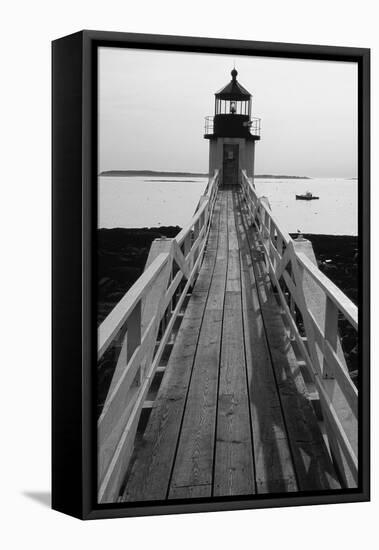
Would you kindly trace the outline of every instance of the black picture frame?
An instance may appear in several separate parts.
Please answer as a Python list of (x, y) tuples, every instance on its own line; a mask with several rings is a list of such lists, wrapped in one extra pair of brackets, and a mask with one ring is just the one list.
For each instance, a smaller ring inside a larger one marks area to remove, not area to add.
[[(52, 42), (52, 69), (53, 123), (52, 127), (53, 233), (53, 248), (52, 411), (52, 509), (83, 519), (89, 519), (289, 506), (366, 501), (370, 499), (370, 381), (369, 368), (370, 346), (370, 233), (370, 50), (362, 48), (294, 44), (94, 31), (85, 30)], [(358, 63), (358, 135), (359, 222), (360, 272), (359, 313), (361, 365), (359, 411), (360, 424), (359, 437), (360, 482), (358, 489), (310, 495), (262, 496), (250, 498), (180, 501), (167, 504), (96, 504), (96, 431), (94, 394), (96, 325), (94, 276), (95, 272), (94, 252), (96, 240), (97, 120), (97, 71), (96, 54), (98, 46), (107, 46), (187, 52), (195, 52), (338, 61), (352, 61)]]

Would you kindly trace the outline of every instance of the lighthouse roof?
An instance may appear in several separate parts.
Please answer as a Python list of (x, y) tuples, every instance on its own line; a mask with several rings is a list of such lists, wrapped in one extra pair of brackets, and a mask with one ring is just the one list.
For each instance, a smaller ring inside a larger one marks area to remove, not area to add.
[(231, 70), (232, 80), (223, 88), (216, 93), (215, 96), (220, 99), (229, 100), (236, 100), (245, 101), (251, 98), (251, 94), (237, 81), (237, 77), (238, 73), (236, 69)]

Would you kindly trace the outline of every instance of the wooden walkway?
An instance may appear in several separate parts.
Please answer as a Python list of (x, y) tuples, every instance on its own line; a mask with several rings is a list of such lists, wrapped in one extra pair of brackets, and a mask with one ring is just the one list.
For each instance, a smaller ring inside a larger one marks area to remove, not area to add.
[(315, 414), (276, 299), (271, 287), (259, 241), (255, 230), (249, 226), (240, 189), (219, 188), (203, 262), (186, 309), (147, 425), (140, 443), (136, 446), (121, 497), (122, 501), (136, 501), (260, 494), (315, 490), (338, 489), (340, 485)]

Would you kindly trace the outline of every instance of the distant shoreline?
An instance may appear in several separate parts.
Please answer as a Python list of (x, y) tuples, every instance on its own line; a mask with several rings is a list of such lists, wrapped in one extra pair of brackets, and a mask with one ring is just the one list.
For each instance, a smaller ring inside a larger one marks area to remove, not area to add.
[[(107, 171), (103, 171), (99, 173), (99, 176), (106, 177), (135, 177), (139, 176), (170, 177), (201, 177), (205, 178), (209, 177), (209, 173), (177, 172), (160, 171), (142, 170), (109, 170)], [(258, 175), (255, 175), (254, 178), (277, 179), (313, 179), (307, 176), (278, 175), (268, 174), (262, 174)]]
[(283, 175), (263, 174), (259, 174), (261, 175), (254, 175), (254, 179), (258, 178), (273, 179), (305, 179), (307, 180), (314, 179), (308, 176), (303, 176)]
[(99, 176), (112, 177), (138, 176), (143, 176), (176, 177), (208, 177), (208, 173), (179, 172), (158, 171), (144, 170), (109, 170), (100, 172)]

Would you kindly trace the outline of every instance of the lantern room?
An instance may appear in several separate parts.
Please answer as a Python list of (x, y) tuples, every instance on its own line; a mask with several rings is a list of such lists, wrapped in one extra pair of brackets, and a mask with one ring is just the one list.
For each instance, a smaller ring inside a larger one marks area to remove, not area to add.
[(237, 80), (238, 71), (234, 68), (231, 72), (232, 79), (228, 84), (215, 94), (215, 111), (213, 117), (206, 117), (205, 138), (218, 137), (240, 137), (250, 139), (259, 139), (259, 127), (257, 127), (257, 119), (251, 119), (251, 111), (252, 105), (250, 92), (243, 87)]
[(251, 95), (237, 80), (238, 71), (234, 68), (231, 72), (232, 80), (223, 88), (215, 94), (215, 115), (228, 114), (250, 116), (251, 112)]

